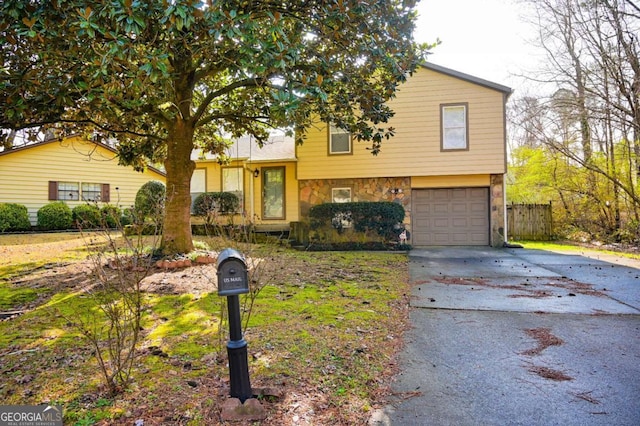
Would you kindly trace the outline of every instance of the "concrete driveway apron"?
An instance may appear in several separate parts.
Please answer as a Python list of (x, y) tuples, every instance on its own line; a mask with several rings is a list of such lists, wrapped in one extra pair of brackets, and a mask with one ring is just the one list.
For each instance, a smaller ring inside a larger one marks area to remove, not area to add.
[(406, 337), (406, 345), (400, 357), (400, 371), (393, 385), (394, 397), (389, 406), (372, 414), (369, 425), (640, 425), (640, 261), (626, 260), (614, 256), (573, 254), (521, 249), (494, 249), (486, 247), (427, 248), (410, 251), (410, 274), (413, 286), (411, 318), (412, 326)]

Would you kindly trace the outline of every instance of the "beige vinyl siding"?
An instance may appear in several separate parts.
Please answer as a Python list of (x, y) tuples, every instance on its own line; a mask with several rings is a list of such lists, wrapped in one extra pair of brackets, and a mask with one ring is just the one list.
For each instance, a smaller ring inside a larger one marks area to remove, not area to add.
[(490, 175), (460, 175), (452, 176), (445, 175), (441, 176), (422, 176), (412, 177), (411, 182), (411, 186), (413, 189), (424, 188), (445, 188), (468, 187), (489, 187), (491, 182)]
[(267, 163), (254, 164), (250, 167), (260, 169), (263, 167), (285, 167), (285, 217), (282, 219), (262, 219), (262, 174), (257, 178), (250, 177), (254, 180), (255, 214), (257, 215), (255, 219), (257, 223), (273, 225), (282, 224), (287, 224), (292, 221), (299, 221), (299, 193), (298, 182), (296, 178), (296, 170), (295, 163), (291, 162), (271, 162)]
[[(222, 167), (244, 167), (244, 195), (245, 199), (244, 208), (246, 214), (245, 218), (238, 215), (233, 218), (234, 223), (243, 223), (247, 221), (257, 224), (278, 225), (284, 225), (299, 219), (299, 190), (296, 178), (295, 162), (263, 161), (249, 164), (237, 159)], [(255, 169), (261, 171), (262, 167), (285, 167), (285, 219), (262, 220), (262, 173), (255, 177), (253, 173)], [(197, 169), (206, 169), (206, 187), (208, 192), (217, 192), (222, 191), (222, 178), (221, 166), (215, 161), (204, 161), (198, 160)], [(253, 192), (253, 202), (252, 204), (251, 192)]]
[[(299, 179), (400, 176), (475, 174), (498, 174), (505, 173), (504, 94), (495, 90), (421, 67), (406, 83), (400, 86), (397, 97), (389, 103), (396, 114), (385, 127), (394, 127), (397, 133), (389, 140), (383, 141), (381, 154), (374, 156), (366, 148), (369, 143), (353, 141), (353, 155), (341, 157), (327, 155), (327, 134), (326, 125), (321, 124), (316, 128), (311, 129), (303, 145), (297, 147)], [(440, 152), (440, 104), (468, 103), (469, 151)]]
[[(37, 222), (37, 211), (44, 205), (49, 204), (49, 181), (110, 184), (110, 204), (126, 208), (133, 205), (137, 191), (146, 181), (155, 180), (166, 182), (163, 175), (150, 170), (140, 173), (129, 167), (119, 166), (113, 152), (92, 143), (84, 141), (79, 138), (70, 138), (60, 142), (52, 142), (16, 151), (0, 156), (0, 202), (9, 202), (23, 204), (28, 208), (30, 219), (34, 226)], [(71, 208), (84, 203), (82, 200), (66, 202)]]

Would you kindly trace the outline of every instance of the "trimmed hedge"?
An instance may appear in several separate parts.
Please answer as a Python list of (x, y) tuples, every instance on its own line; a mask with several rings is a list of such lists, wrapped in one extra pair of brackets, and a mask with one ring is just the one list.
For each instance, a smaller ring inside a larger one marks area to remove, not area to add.
[(58, 201), (46, 205), (39, 209), (37, 214), (38, 218), (38, 226), (43, 230), (61, 230), (70, 229), (73, 224), (73, 216), (72, 211), (69, 206), (64, 203), (65, 202)]
[(82, 204), (73, 208), (72, 213), (73, 217), (73, 221), (76, 227), (82, 229), (93, 229), (102, 227), (102, 220), (100, 208), (96, 205), (90, 204)]
[(346, 227), (351, 227), (357, 232), (366, 233), (372, 231), (387, 239), (395, 239), (402, 229), (401, 225), (405, 215), (405, 211), (402, 205), (397, 203), (384, 201), (385, 202), (360, 202), (338, 203), (326, 203), (314, 206), (310, 210), (309, 214), (310, 220), (310, 229), (315, 230), (329, 226), (341, 233)]
[(141, 219), (143, 220), (148, 217), (155, 221), (160, 221), (163, 216), (166, 196), (166, 187), (161, 181), (148, 181), (137, 191), (134, 204), (136, 216), (136, 219)]
[(208, 217), (216, 213), (233, 213), (237, 211), (239, 207), (240, 200), (235, 194), (228, 192), (205, 192), (197, 196), (194, 201), (193, 211), (196, 216)]
[(29, 220), (27, 207), (23, 205), (14, 203), (0, 203), (0, 232), (4, 232), (23, 231), (31, 229), (31, 225)]
[(108, 228), (115, 228), (126, 225), (122, 212), (120, 208), (114, 205), (106, 204), (100, 210), (101, 217), (102, 221), (102, 225)]

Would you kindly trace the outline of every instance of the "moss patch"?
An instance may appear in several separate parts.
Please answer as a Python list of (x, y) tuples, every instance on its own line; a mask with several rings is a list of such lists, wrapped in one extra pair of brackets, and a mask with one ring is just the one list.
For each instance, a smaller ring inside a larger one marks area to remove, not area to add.
[[(151, 424), (163, 424), (215, 425), (221, 404), (228, 396), (228, 371), (225, 346), (228, 336), (225, 299), (214, 293), (193, 294), (189, 292), (174, 294), (144, 292), (143, 334), (131, 388), (111, 400), (105, 396), (93, 350), (80, 336), (72, 323), (93, 319), (100, 325), (101, 317), (93, 299), (82, 291), (87, 274), (56, 271), (67, 280), (84, 284), (68, 291), (58, 290), (39, 305), (22, 316), (0, 323), (0, 351), (4, 384), (0, 389), (0, 399), (6, 404), (27, 404), (54, 401), (64, 405), (66, 424), (122, 423), (131, 424), (140, 417)], [(277, 248), (256, 248), (250, 255), (264, 260), (269, 283), (257, 294), (247, 329), (243, 330), (248, 344), (250, 373), (253, 386), (284, 386), (286, 395), (295, 395), (300, 402), (315, 408), (314, 424), (349, 424), (378, 402), (394, 369), (393, 357), (400, 346), (407, 320), (409, 287), (406, 254), (374, 252), (333, 252), (309, 253)], [(288, 402), (264, 401), (270, 408), (270, 417), (288, 408)], [(249, 314), (247, 298), (241, 296), (243, 324)]]

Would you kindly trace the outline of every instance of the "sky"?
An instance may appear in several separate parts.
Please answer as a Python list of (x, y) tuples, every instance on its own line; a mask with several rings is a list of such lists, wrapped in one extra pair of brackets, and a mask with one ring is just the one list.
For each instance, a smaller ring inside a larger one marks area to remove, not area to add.
[(516, 4), (514, 0), (421, 0), (417, 8), (419, 15), (414, 39), (420, 42), (433, 42), (439, 38), (442, 43), (434, 49), (428, 60), (433, 63), (510, 87), (517, 92), (522, 92), (526, 85), (518, 75), (534, 69), (537, 62), (541, 60), (538, 51), (527, 41), (535, 38), (535, 31), (520, 18), (524, 7)]

